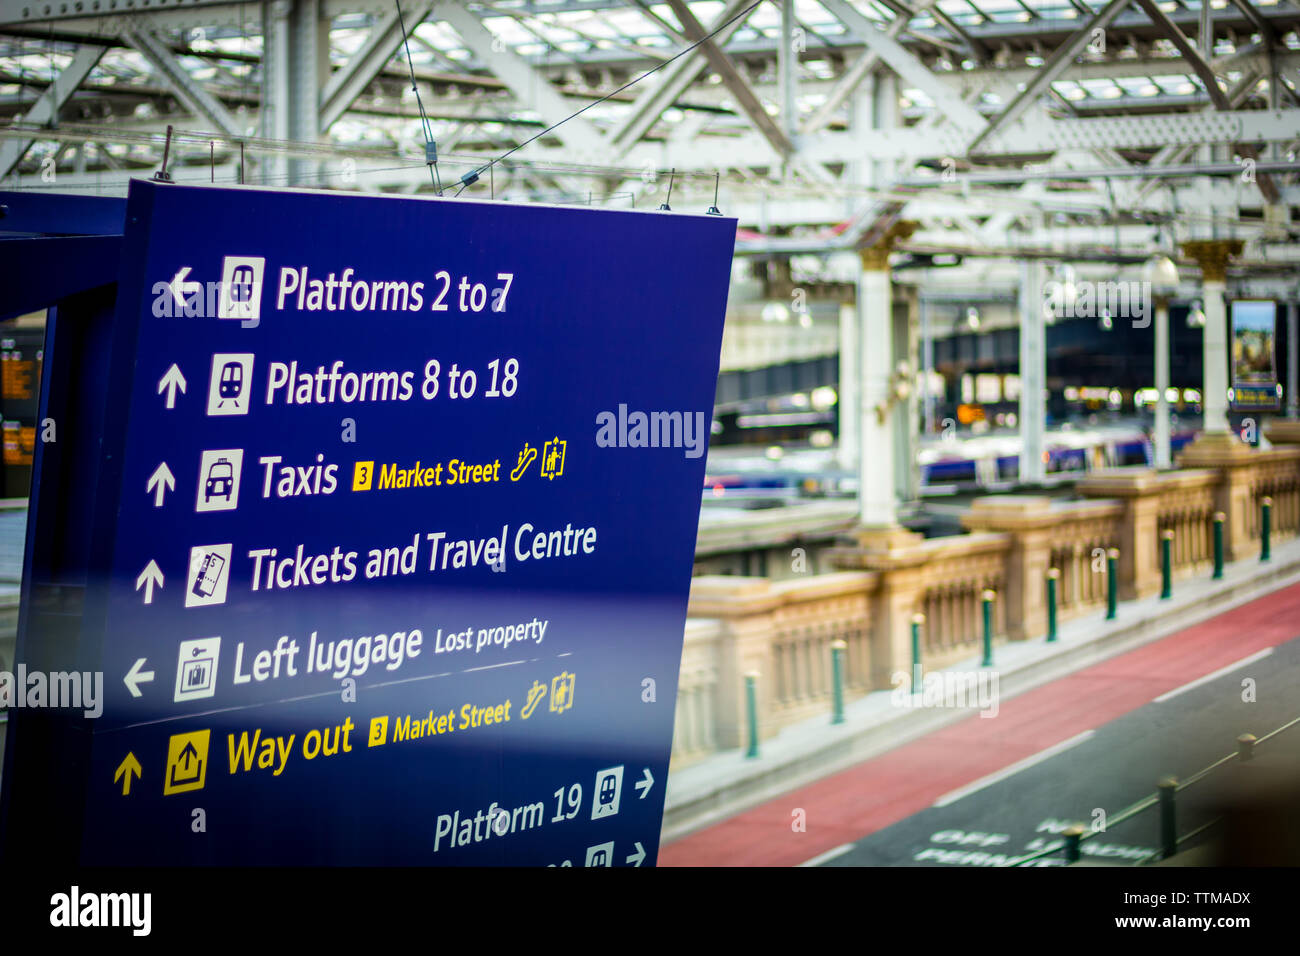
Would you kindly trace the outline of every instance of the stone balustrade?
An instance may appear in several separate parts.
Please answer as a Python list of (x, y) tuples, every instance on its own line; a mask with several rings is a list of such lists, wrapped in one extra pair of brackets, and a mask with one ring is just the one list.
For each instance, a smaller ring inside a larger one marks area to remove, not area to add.
[(1056, 567), (1062, 576), (1058, 597), (1058, 616), (1063, 620), (1102, 606), (1106, 600), (1105, 576), (1097, 573), (1099, 567), (1103, 570), (1106, 550), (1119, 546), (1125, 510), (1123, 502), (1102, 500), (1056, 501), (1046, 497), (1010, 495), (979, 498), (962, 522), (972, 532), (1000, 531), (1010, 538), (1005, 592), (1000, 603), (1004, 608), (1008, 624), (1006, 634), (1013, 641), (1042, 636), (1047, 628), (1046, 581), (1048, 569)]
[[(872, 689), (869, 596), (875, 589), (875, 575), (840, 572), (784, 581), (726, 576), (703, 576), (693, 579), (681, 682), (699, 697), (704, 673), (710, 686), (704, 708), (715, 720), (711, 736), (694, 727), (695, 709), (686, 714), (687, 730), (678, 732), (673, 758), (678, 763), (699, 755), (695, 742), (708, 735), (720, 750), (742, 746), (746, 731), (744, 675), (757, 673), (760, 735), (770, 736), (785, 726), (827, 709), (831, 698), (830, 642), (843, 639), (848, 644), (845, 686), (850, 693), (863, 694)], [(679, 703), (678, 717), (685, 715)]]
[(717, 725), (721, 627), (716, 620), (687, 618), (684, 646), (677, 692), (673, 754), (674, 762), (683, 763), (708, 755), (718, 750)]
[(965, 534), (926, 540), (902, 531), (870, 544), (855, 540), (826, 554), (839, 571), (775, 580), (760, 577), (700, 576), (693, 578), (678, 696), (674, 766), (682, 766), (718, 750), (741, 748), (748, 740), (745, 675), (755, 674), (759, 739), (770, 737), (789, 725), (831, 710), (831, 642), (845, 641), (845, 698), (893, 687), (911, 671), (911, 621), (920, 612), (922, 665), (928, 670), (947, 666), (978, 651), (982, 635), (982, 594), (993, 590), (995, 641), (1041, 639), (1047, 628), (1046, 579), (1050, 568), (1059, 571), (1058, 619), (1100, 612), (1107, 599), (1105, 555), (1118, 548), (1118, 587), (1121, 601), (1158, 594), (1161, 586), (1160, 539), (1173, 530), (1172, 568), (1175, 578), (1208, 575), (1213, 559), (1214, 514), (1223, 512), (1225, 559), (1231, 561), (1259, 553), (1262, 499), (1272, 498), (1272, 534), (1278, 541), (1300, 533), (1300, 428), (1269, 434), (1276, 447), (1252, 451), (1245, 446), (1189, 449), (1179, 470), (1118, 469), (1093, 475), (1078, 484), (1074, 501), (1027, 495), (990, 496), (977, 500), (963, 519)]

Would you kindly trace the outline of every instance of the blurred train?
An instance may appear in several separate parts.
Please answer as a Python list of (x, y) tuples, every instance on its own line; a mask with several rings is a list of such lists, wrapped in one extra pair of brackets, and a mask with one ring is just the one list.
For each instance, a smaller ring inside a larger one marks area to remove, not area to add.
[[(747, 498), (845, 495), (857, 492), (857, 473), (840, 467), (835, 448), (772, 446), (764, 451), (749, 445), (711, 448), (704, 483), (704, 496), (716, 498), (739, 495)], [(1006, 490), (1018, 483), (1021, 438), (1015, 431), (923, 441), (918, 455), (921, 495), (934, 496), (982, 490)], [(1155, 464), (1152, 438), (1139, 422), (1083, 428), (1065, 427), (1048, 432), (1044, 439), (1047, 480), (1070, 480), (1098, 469)], [(1171, 434), (1171, 449), (1175, 454), (1195, 437), (1195, 429), (1181, 428)]]

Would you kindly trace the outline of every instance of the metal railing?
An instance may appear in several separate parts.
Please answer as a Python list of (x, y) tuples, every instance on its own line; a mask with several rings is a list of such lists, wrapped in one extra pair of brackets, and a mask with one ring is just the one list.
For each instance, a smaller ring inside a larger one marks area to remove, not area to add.
[(1009, 860), (1004, 867), (1022, 866), (1063, 852), (1067, 865), (1080, 861), (1082, 844), (1137, 816), (1155, 806), (1160, 806), (1161, 847), (1134, 861), (1131, 865), (1144, 865), (1156, 859), (1166, 859), (1178, 852), (1178, 847), (1192, 840), (1221, 822), (1222, 817), (1217, 817), (1178, 837), (1176, 830), (1176, 795), (1204, 779), (1219, 768), (1233, 761), (1245, 762), (1252, 758), (1256, 747), (1300, 723), (1298, 716), (1258, 739), (1247, 733), (1237, 738), (1238, 750), (1221, 758), (1182, 781), (1167, 776), (1159, 782), (1157, 792), (1136, 802), (1113, 816), (1107, 816), (1105, 830), (1094, 830), (1078, 823), (1064, 831), (1064, 840), (1032, 853)]

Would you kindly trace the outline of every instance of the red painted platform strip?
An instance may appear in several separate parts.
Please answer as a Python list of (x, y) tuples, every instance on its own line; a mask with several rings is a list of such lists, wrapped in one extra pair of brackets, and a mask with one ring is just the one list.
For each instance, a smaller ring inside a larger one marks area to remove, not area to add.
[[(660, 848), (660, 866), (792, 866), (890, 825), (928, 807), (941, 796), (1150, 703), (1154, 698), (1268, 647), (1285, 643), (1300, 633), (1300, 585), (1293, 585), (1151, 644), (1090, 667), (1002, 703), (997, 718), (972, 717), (840, 773), (794, 791)], [(791, 832), (792, 809), (806, 810), (807, 833)]]

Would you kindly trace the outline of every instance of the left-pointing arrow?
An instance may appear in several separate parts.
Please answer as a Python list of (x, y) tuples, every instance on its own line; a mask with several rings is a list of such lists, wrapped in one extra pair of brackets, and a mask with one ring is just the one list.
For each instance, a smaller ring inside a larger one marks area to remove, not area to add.
[(138, 591), (144, 588), (144, 604), (152, 604), (154, 585), (161, 589), (164, 584), (164, 576), (155, 561), (151, 559), (146, 567), (137, 578), (135, 584), (135, 590)]
[(192, 270), (187, 266), (180, 268), (168, 287), (172, 293), (177, 307), (181, 310), (180, 314), (184, 314), (186, 306), (187, 297), (192, 294), (201, 294), (203, 290), (202, 284), (196, 281), (190, 282), (185, 281)]
[(126, 686), (132, 696), (137, 698), (142, 696), (139, 684), (153, 681), (155, 676), (154, 671), (144, 671), (140, 669), (147, 663), (147, 658), (138, 658), (123, 679)]
[(166, 463), (162, 461), (147, 481), (146, 493), (153, 493), (155, 498), (155, 507), (161, 507), (164, 502), (166, 491), (175, 489), (175, 482), (174, 477)]
[(128, 752), (126, 757), (117, 768), (114, 777), (114, 782), (122, 781), (122, 795), (129, 795), (133, 773), (137, 779), (142, 778), (142, 767), (132, 752)]

